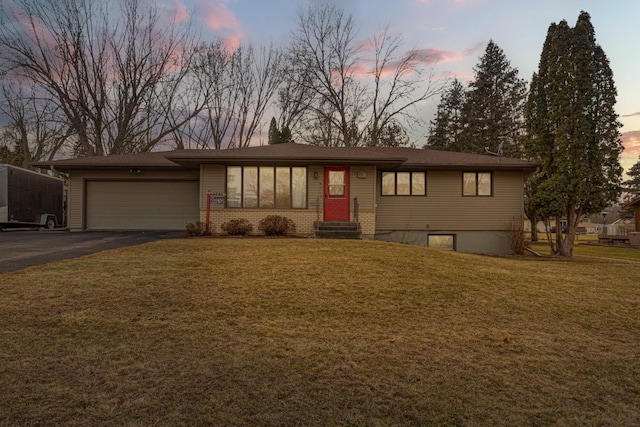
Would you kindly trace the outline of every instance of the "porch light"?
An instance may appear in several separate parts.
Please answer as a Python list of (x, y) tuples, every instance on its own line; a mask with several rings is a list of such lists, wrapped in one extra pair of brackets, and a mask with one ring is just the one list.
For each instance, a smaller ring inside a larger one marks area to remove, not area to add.
[(319, 170), (315, 169), (313, 175), (315, 180), (316, 179), (317, 181), (318, 177), (318, 171)]

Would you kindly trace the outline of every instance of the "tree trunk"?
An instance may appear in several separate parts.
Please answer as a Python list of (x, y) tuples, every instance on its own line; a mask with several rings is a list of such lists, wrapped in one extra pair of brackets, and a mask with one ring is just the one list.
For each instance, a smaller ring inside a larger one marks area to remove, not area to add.
[(577, 216), (575, 206), (570, 206), (567, 210), (567, 222), (566, 231), (562, 240), (559, 247), (559, 255), (563, 257), (573, 257), (573, 250), (576, 233), (577, 226), (577, 222), (576, 220)]
[(529, 218), (531, 225), (531, 242), (538, 242), (539, 239), (538, 236), (537, 224), (538, 220), (537, 216), (534, 216)]

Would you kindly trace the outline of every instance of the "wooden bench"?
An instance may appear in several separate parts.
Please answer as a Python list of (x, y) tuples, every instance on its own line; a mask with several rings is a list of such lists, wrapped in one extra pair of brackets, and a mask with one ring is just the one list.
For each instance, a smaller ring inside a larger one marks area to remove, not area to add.
[(630, 240), (629, 235), (605, 235), (601, 234), (599, 235), (598, 236), (598, 242), (601, 244), (623, 244), (628, 245)]

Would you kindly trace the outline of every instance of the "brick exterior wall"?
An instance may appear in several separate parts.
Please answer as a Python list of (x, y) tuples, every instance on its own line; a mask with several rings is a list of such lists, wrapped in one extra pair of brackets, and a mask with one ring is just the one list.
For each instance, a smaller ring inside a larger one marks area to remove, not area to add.
[[(252, 209), (212, 209), (210, 213), (210, 226), (214, 231), (218, 233), (222, 232), (220, 225), (233, 219), (246, 219), (254, 226), (254, 234), (259, 234), (258, 225), (259, 221), (265, 217), (271, 215), (280, 215), (291, 219), (296, 225), (297, 234), (308, 235), (313, 235), (314, 229), (313, 223), (317, 220), (318, 215), (315, 210), (274, 210)], [(375, 233), (375, 212), (371, 211), (360, 211), (359, 217), (362, 233), (364, 237), (372, 237)], [(206, 223), (206, 210), (200, 210), (200, 220)], [(320, 220), (322, 220), (322, 211), (320, 211)]]

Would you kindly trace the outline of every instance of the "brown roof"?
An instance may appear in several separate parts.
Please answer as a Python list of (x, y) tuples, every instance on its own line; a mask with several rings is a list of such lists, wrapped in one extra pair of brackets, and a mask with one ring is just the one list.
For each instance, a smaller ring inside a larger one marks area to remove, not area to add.
[(628, 210), (632, 209), (636, 207), (640, 207), (640, 197), (638, 197), (632, 200), (624, 206), (623, 207), (624, 210)]
[(170, 153), (175, 153), (175, 151), (165, 151), (163, 152), (152, 152), (133, 154), (110, 155), (104, 156), (90, 156), (59, 160), (35, 162), (31, 166), (42, 168), (53, 168), (60, 171), (76, 170), (81, 169), (127, 169), (131, 168), (154, 169), (181, 169), (182, 167), (174, 162), (168, 160), (166, 156)]
[(455, 169), (520, 170), (531, 172), (537, 168), (536, 164), (522, 160), (495, 156), (402, 147), (327, 147), (290, 143), (221, 150), (183, 150), (134, 154), (87, 157), (34, 163), (36, 167), (53, 167), (62, 171), (77, 169), (121, 169), (132, 168), (153, 169), (199, 168), (199, 164), (298, 164), (375, 165), (381, 167), (407, 169)]

